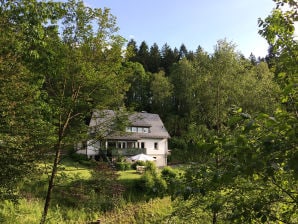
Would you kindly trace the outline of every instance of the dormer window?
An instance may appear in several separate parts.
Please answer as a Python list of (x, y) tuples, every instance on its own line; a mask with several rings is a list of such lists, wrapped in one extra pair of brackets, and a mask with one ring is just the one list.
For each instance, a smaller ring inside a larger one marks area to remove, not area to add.
[(126, 127), (126, 132), (141, 133), (149, 133), (150, 131), (148, 127), (136, 127), (132, 126), (134, 127)]

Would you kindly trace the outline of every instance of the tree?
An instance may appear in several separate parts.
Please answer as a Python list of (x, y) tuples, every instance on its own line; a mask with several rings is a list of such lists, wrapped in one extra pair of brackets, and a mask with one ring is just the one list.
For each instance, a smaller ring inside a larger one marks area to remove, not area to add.
[(169, 76), (171, 67), (174, 63), (178, 62), (179, 58), (179, 53), (177, 49), (176, 49), (173, 51), (168, 44), (164, 44), (162, 47), (161, 51), (161, 55), (162, 59), (161, 60), (161, 67), (164, 69), (166, 77), (167, 76)]
[[(295, 105), (297, 105), (297, 76), (297, 42), (293, 40), (292, 30), (287, 29), (297, 17), (297, 3), (293, 1), (277, 1), (277, 4), (288, 3), (293, 7), (290, 13), (273, 12), (262, 24), (262, 33), (272, 45), (272, 49), (278, 49), (273, 67), (282, 88), (282, 93), (278, 92), (283, 104), (278, 105), (271, 114), (262, 113), (263, 110), (272, 110), (272, 108), (260, 107), (253, 109), (251, 114), (244, 113), (241, 107), (232, 106), (221, 123), (220, 129), (216, 128), (216, 134), (212, 133), (202, 139), (194, 139), (194, 144), (198, 150), (195, 158), (198, 163), (188, 170), (181, 180), (180, 199), (188, 199), (189, 211), (193, 213), (205, 211), (213, 218), (207, 221), (214, 223), (222, 222), (237, 223), (271, 222), (276, 223), (297, 223), (297, 163), (293, 162), (297, 160), (297, 111)], [(256, 90), (257, 95), (263, 93), (273, 76), (265, 63), (261, 63), (244, 74), (250, 76), (244, 76), (243, 83), (255, 79), (254, 83), (259, 83), (263, 91)], [(226, 72), (223, 61), (218, 60), (223, 55), (216, 55), (217, 63), (222, 62), (217, 67)], [(265, 98), (266, 92), (260, 99)], [(237, 82), (235, 75), (233, 81)], [(221, 91), (219, 95), (225, 94)]]
[(257, 64), (257, 60), (254, 54), (252, 52), (249, 57), (250, 61), (251, 61), (252, 65), (256, 65)]
[(175, 116), (173, 116), (169, 126), (172, 131), (176, 130), (178, 131), (171, 134), (177, 135), (181, 135), (183, 131), (187, 129), (188, 124), (191, 123), (191, 119), (193, 112), (196, 108), (198, 104), (197, 86), (199, 77), (191, 63), (185, 58), (180, 61), (172, 66), (171, 72), (169, 77), (170, 81), (173, 85), (172, 108), (172, 114), (178, 115), (179, 119), (175, 119)]
[(159, 72), (161, 64), (161, 56), (158, 45), (155, 42), (150, 48), (149, 57), (148, 68), (151, 73), (155, 73)]
[(185, 57), (188, 58), (188, 51), (185, 45), (183, 43), (180, 47), (179, 52), (179, 58), (181, 59)]
[(146, 72), (147, 70), (148, 72), (149, 56), (149, 48), (146, 42), (144, 41), (143, 40), (139, 48), (137, 55), (137, 61), (142, 64)]
[(1, 95), (0, 104), (0, 116), (1, 120), (0, 125), (0, 148), (1, 152), (0, 156), (1, 170), (0, 193), (0, 200), (5, 199), (12, 199), (16, 197), (18, 185), (22, 178), (30, 175), (35, 169), (32, 164), (40, 159), (48, 146), (49, 139), (48, 138), (52, 130), (51, 125), (44, 120), (46, 114), (47, 107), (43, 102), (43, 93), (40, 89), (43, 82), (31, 73), (14, 58), (12, 58), (8, 55), (4, 56), (0, 55), (0, 91)]
[(50, 111), (48, 106), (45, 101), (47, 95), (42, 88), (44, 84), (44, 77), (40, 73), (33, 70), (31, 65), (37, 62), (40, 56), (41, 50), (45, 48), (45, 41), (46, 31), (52, 28), (51, 26), (43, 27), (45, 22), (50, 22), (58, 18), (59, 12), (52, 14), (52, 10), (58, 7), (60, 3), (48, 3), (27, 0), (29, 1), (5, 1), (1, 3), (0, 8), (1, 17), (0, 20), (0, 78), (1, 82), (0, 87), (0, 142), (1, 154), (0, 158), (1, 162), (1, 194), (0, 198), (11, 198), (18, 186), (18, 182), (25, 176), (30, 175), (34, 169), (33, 163), (42, 158), (51, 142), (52, 126), (47, 120), (50, 115)]
[[(127, 89), (124, 78), (121, 72), (123, 38), (119, 37), (116, 33), (115, 18), (111, 16), (108, 9), (92, 9), (85, 7), (82, 1), (71, 0), (63, 4), (63, 10), (62, 23), (64, 27), (62, 30), (62, 40), (58, 35), (57, 30), (49, 35), (47, 41), (48, 46), (39, 61), (44, 62), (38, 67), (46, 79), (43, 87), (48, 96), (47, 101), (51, 109), (52, 116), (51, 121), (55, 128), (54, 143), (52, 150), (54, 154), (52, 171), (49, 180), (48, 189), (45, 201), (41, 223), (45, 223), (57, 174), (58, 166), (60, 162), (62, 150), (72, 149), (73, 145), (77, 142), (87, 138), (87, 127), (84, 120), (89, 116), (92, 109), (108, 107), (113, 108), (120, 108), (123, 104), (124, 93)], [(96, 24), (95, 28), (92, 24)]]
[(165, 117), (168, 111), (169, 111), (170, 97), (172, 96), (173, 88), (173, 87), (169, 80), (165, 75), (163, 71), (161, 71), (158, 73), (153, 74), (153, 75), (150, 87), (151, 92), (152, 96), (152, 108), (154, 112), (158, 113), (161, 117)]
[(137, 44), (135, 40), (131, 39), (127, 44), (126, 56), (127, 60), (134, 62), (137, 62), (137, 57), (138, 49)]
[(125, 73), (127, 83), (131, 84), (126, 94), (125, 103), (127, 107), (137, 111), (149, 111), (151, 106), (149, 101), (150, 95), (150, 78), (149, 73), (146, 73), (143, 67), (140, 63), (136, 62), (135, 63), (131, 62), (126, 62), (128, 63), (125, 63), (123, 67), (124, 67), (122, 72)]

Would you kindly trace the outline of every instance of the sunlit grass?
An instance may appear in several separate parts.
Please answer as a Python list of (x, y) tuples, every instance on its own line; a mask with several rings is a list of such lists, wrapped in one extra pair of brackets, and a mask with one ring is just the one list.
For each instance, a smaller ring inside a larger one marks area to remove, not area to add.
[(172, 206), (170, 197), (165, 197), (161, 199), (152, 199), (147, 202), (127, 203), (124, 208), (123, 208), (106, 213), (100, 216), (99, 219), (104, 223), (117, 223), (121, 224), (134, 223), (161, 223), (159, 224), (165, 223), (169, 223), (167, 217), (171, 214), (172, 210)]
[[(43, 201), (40, 199), (29, 200), (27, 199), (20, 199), (16, 205), (10, 201), (4, 201), (0, 206), (0, 223), (11, 224), (37, 224), (40, 222), (41, 216), (43, 209)], [(50, 210), (48, 215), (47, 224), (71, 224), (69, 223), (78, 224), (82, 224), (88, 221), (96, 220), (99, 215), (98, 213), (82, 209), (74, 209), (64, 208), (57, 206)]]
[(137, 173), (136, 170), (128, 170), (126, 171), (118, 171), (119, 177), (118, 179), (121, 180), (132, 180), (139, 179), (141, 176), (141, 174)]

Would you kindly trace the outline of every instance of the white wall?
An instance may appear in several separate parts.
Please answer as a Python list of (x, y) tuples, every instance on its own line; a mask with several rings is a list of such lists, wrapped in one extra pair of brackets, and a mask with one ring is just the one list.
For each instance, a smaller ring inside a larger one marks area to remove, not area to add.
[(87, 142), (87, 149), (80, 149), (76, 151), (76, 153), (81, 154), (87, 155), (89, 157), (87, 158), (93, 157), (94, 159), (94, 156), (99, 154), (99, 142), (95, 142), (91, 140), (90, 140), (88, 141)]
[[(168, 143), (167, 139), (143, 139), (138, 141), (141, 145), (141, 141), (145, 143), (146, 153), (147, 154), (151, 156), (156, 158), (156, 165), (160, 167), (161, 166), (167, 166), (166, 159), (168, 147)], [(154, 148), (156, 142), (157, 144), (157, 149)]]

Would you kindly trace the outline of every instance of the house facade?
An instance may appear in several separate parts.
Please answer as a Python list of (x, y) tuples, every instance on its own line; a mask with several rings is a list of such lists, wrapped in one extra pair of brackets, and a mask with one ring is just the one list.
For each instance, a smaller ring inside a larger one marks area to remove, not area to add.
[(162, 167), (167, 165), (168, 145), (168, 140), (170, 136), (158, 114), (154, 114), (145, 112), (138, 112), (127, 115), (128, 122), (125, 126), (124, 131), (115, 131), (115, 128), (110, 127), (117, 121), (117, 114), (113, 111), (108, 110), (104, 111), (94, 111), (89, 125), (90, 131), (90, 135), (94, 137), (88, 141), (85, 147), (81, 147), (78, 153), (85, 154), (90, 158), (96, 158), (101, 156), (105, 156), (113, 161), (119, 157), (130, 157), (142, 153), (153, 157), (157, 166)]

